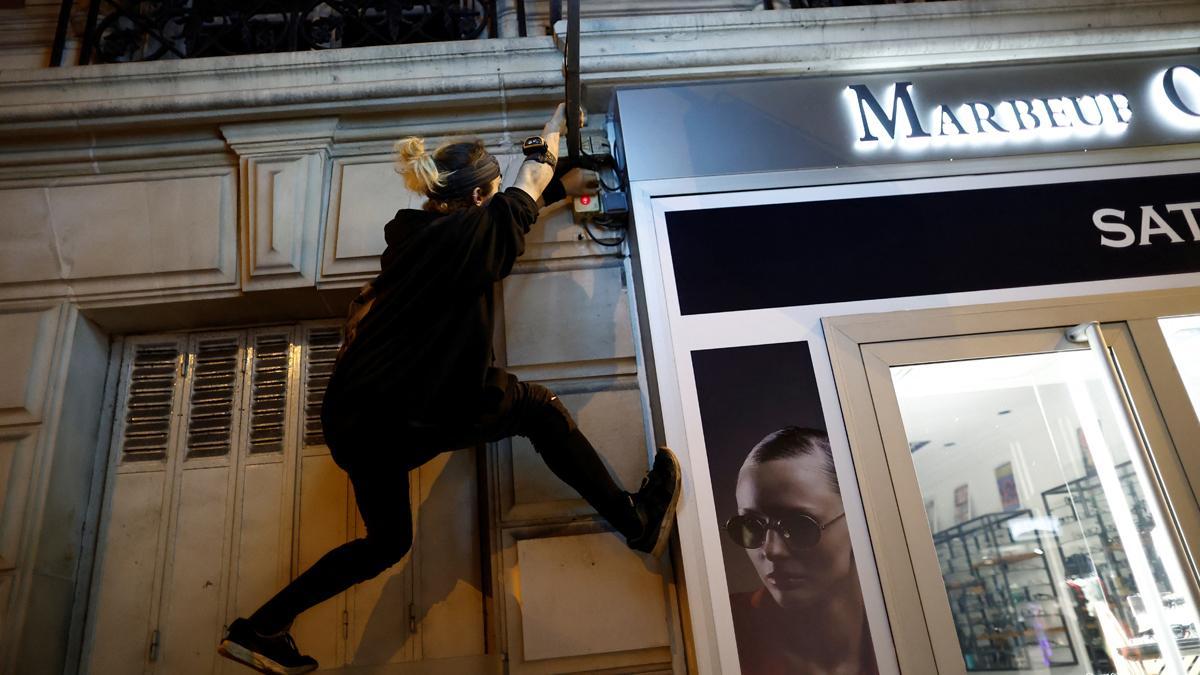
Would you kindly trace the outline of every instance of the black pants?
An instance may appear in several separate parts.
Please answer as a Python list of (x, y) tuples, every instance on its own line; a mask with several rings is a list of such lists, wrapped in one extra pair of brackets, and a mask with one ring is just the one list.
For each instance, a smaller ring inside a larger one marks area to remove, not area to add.
[(519, 382), (511, 374), (499, 400), (481, 406), (478, 413), (454, 424), (422, 425), (395, 421), (384, 414), (365, 412), (362, 407), (328, 400), (323, 413), (325, 436), (334, 461), (347, 472), (354, 489), (357, 506), (366, 527), (366, 536), (332, 549), (252, 615), (249, 620), (260, 633), (270, 634), (285, 630), (298, 614), (358, 583), (373, 578), (400, 560), (412, 546), (413, 535), (407, 473), (440, 453), (518, 435), (527, 436), (551, 470), (574, 489), (624, 536), (636, 535), (641, 527), (625, 492), (615, 483), (604, 464), (554, 393), (539, 385)]

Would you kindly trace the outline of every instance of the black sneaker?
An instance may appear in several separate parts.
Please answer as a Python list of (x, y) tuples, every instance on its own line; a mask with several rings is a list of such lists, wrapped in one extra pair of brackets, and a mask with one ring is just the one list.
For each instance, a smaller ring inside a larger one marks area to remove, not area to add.
[(669, 448), (659, 447), (653, 465), (643, 480), (640, 489), (630, 497), (643, 528), (640, 535), (627, 539), (627, 543), (632, 549), (650, 554), (655, 557), (661, 556), (667, 545), (681, 489), (681, 472), (678, 460)]
[(276, 636), (266, 637), (257, 633), (246, 619), (238, 618), (229, 627), (225, 637), (218, 647), (218, 653), (225, 657), (246, 665), (262, 673), (281, 675), (298, 675), (318, 669), (318, 662), (309, 656), (301, 655), (290, 635), (286, 631)]

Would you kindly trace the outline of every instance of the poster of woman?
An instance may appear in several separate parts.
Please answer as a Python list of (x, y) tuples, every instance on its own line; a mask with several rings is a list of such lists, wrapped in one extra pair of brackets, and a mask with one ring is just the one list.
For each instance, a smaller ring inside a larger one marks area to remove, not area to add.
[(772, 675), (823, 672), (876, 674), (876, 665), (846, 519), (807, 344), (796, 342), (693, 352), (692, 357), (715, 503), (723, 532), (722, 548), (739, 659), (743, 675)]

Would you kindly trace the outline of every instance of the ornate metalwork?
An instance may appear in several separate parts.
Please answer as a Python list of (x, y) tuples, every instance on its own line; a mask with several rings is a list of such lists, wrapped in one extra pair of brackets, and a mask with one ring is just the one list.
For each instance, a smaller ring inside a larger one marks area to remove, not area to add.
[(432, 0), (418, 3), (410, 0), (91, 0), (80, 63), (105, 63), (400, 44), (480, 38), (486, 30), (491, 38), (495, 36), (495, 0)]
[(802, 9), (872, 5), (899, 4), (906, 4), (912, 2), (926, 2), (939, 0), (764, 0), (764, 9)]

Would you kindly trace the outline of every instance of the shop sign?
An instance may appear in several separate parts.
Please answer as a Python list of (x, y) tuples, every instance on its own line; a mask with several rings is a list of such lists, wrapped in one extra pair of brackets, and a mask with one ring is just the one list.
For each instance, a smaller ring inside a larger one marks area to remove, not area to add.
[(769, 78), (619, 90), (614, 118), (619, 122), (621, 142), (631, 181), (856, 167), (916, 160), (955, 160), (1184, 145), (1200, 142), (1200, 55), (1168, 55), (977, 66), (966, 64), (914, 73), (876, 72), (805, 77)]
[(959, 143), (987, 144), (1087, 138), (1100, 134), (1119, 136), (1143, 114), (1152, 114), (1177, 127), (1200, 129), (1200, 69), (1190, 65), (1173, 65), (1151, 77), (1147, 110), (1136, 110), (1127, 94), (1119, 91), (1087, 91), (1052, 95), (971, 100), (920, 107), (916, 84), (910, 81), (895, 81), (878, 97), (866, 84), (851, 84), (843, 91), (856, 131), (856, 149), (865, 150), (898, 145), (909, 149), (934, 144)]
[[(1098, 209), (1093, 214), (1093, 225), (1101, 231), (1100, 246), (1116, 248), (1124, 248), (1135, 244), (1145, 246), (1164, 239), (1170, 243), (1200, 242), (1200, 223), (1197, 219), (1197, 213), (1200, 209), (1200, 202), (1153, 205), (1140, 205), (1131, 220), (1127, 221), (1127, 211), (1113, 208)], [(1179, 222), (1173, 227), (1166, 217), (1174, 213), (1179, 213), (1190, 237), (1186, 239), (1177, 230), (1182, 229)], [(1159, 240), (1152, 239), (1157, 235)]]

